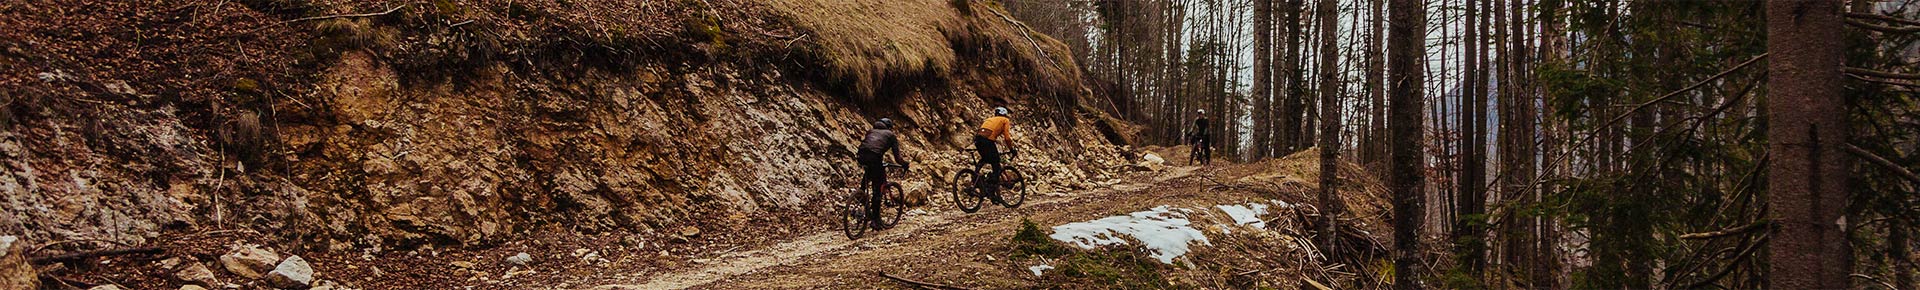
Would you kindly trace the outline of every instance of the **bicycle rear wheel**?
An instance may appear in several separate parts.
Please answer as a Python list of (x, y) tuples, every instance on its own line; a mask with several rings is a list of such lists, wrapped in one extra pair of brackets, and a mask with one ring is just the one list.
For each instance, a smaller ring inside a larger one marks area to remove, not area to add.
[(966, 213), (976, 213), (981, 207), (981, 205), (985, 198), (980, 195), (978, 185), (978, 175), (976, 171), (972, 169), (963, 169), (955, 175), (950, 183), (954, 188), (952, 193), (957, 207)]
[(1016, 208), (1022, 205), (1027, 194), (1027, 178), (1022, 172), (1015, 168), (1009, 167), (1004, 169), (1002, 188), (1001, 192), (1002, 198), (1005, 202), (1004, 206), (1008, 208)]
[(842, 198), (838, 210), (843, 231), (849, 239), (857, 239), (867, 231), (868, 223), (863, 200), (859, 196), (858, 192), (852, 192)]

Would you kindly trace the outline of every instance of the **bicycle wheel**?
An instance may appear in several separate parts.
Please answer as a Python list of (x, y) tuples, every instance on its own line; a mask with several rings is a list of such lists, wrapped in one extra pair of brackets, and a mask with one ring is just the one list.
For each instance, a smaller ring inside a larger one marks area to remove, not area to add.
[(865, 204), (863, 196), (864, 190), (857, 190), (850, 193), (842, 199), (840, 213), (843, 230), (849, 239), (857, 239), (866, 232), (869, 223), (866, 216), (865, 209)]
[(882, 220), (885, 226), (889, 227), (898, 224), (903, 218), (907, 207), (904, 193), (898, 183), (889, 182), (886, 187), (887, 192), (883, 200), (881, 211)]
[(978, 175), (974, 169), (963, 169), (955, 175), (951, 183), (954, 188), (952, 192), (957, 207), (965, 213), (976, 213), (981, 207), (981, 205), (985, 198), (980, 195), (978, 185)]
[(1003, 201), (1007, 202), (1003, 205), (1008, 208), (1016, 208), (1022, 205), (1027, 194), (1027, 177), (1020, 171), (1015, 168), (1007, 167), (1003, 173), (1003, 180), (1001, 193)]

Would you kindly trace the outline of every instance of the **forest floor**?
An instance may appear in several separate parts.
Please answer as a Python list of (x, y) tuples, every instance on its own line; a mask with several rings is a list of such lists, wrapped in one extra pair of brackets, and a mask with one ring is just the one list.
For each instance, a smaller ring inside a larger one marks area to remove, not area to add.
[[(1135, 213), (1162, 206), (1203, 210), (1188, 213), (1195, 227), (1213, 237), (1211, 245), (1224, 248), (1291, 239), (1261, 239), (1259, 231), (1231, 234), (1233, 221), (1213, 210), (1216, 206), (1268, 202), (1285, 206), (1289, 200), (1302, 203), (1303, 192), (1236, 190), (1232, 180), (1245, 181), (1264, 178), (1298, 179), (1301, 172), (1286, 172), (1300, 167), (1274, 165), (1307, 160), (1295, 160), (1209, 166), (1173, 166), (1157, 171), (1136, 172), (1102, 186), (1078, 192), (1030, 195), (1023, 206), (1011, 209), (987, 203), (980, 212), (970, 214), (948, 208), (915, 210), (897, 227), (851, 240), (839, 231), (825, 231), (744, 249), (699, 254), (687, 267), (618, 275), (616, 279), (633, 283), (601, 286), (597, 289), (793, 289), (816, 288), (841, 289), (909, 289), (915, 286), (880, 275), (886, 275), (927, 283), (978, 289), (1074, 288), (1108, 288), (1116, 285), (1084, 285), (1088, 282), (1123, 283), (1149, 283), (1168, 288), (1240, 288), (1248, 286), (1283, 288), (1308, 288), (1304, 280), (1315, 279), (1303, 265), (1309, 261), (1273, 261), (1276, 257), (1246, 257), (1253, 254), (1206, 250), (1195, 244), (1194, 256), (1166, 266), (1144, 265), (1150, 270), (1167, 273), (1166, 277), (1151, 277), (1154, 281), (1100, 281), (1096, 279), (1049, 279), (1059, 271), (1035, 273), (1034, 266), (1060, 267), (1075, 255), (1056, 257), (1026, 255), (1016, 234), (1027, 220), (1043, 228)], [(1304, 230), (1280, 225), (1290, 217), (1272, 213), (1276, 225), (1264, 229), (1282, 236)], [(1221, 267), (1222, 253), (1257, 262)], [(951, 198), (943, 192), (935, 198)], [(1216, 268), (1234, 271), (1208, 271)]]

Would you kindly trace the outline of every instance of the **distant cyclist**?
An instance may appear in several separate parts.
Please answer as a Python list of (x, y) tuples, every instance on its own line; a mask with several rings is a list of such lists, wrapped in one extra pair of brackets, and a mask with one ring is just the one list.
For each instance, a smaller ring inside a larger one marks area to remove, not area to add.
[[(998, 141), (1004, 143), (1009, 153), (1016, 152), (1013, 141), (1010, 134), (1011, 122), (1008, 109), (1004, 107), (995, 107), (994, 116), (987, 119), (976, 132), (974, 139), (974, 146), (978, 151), (980, 158), (979, 163), (992, 166), (992, 171), (987, 174), (988, 179), (996, 183), (1001, 182), (1002, 162), (1000, 147), (994, 142)], [(987, 186), (987, 196), (994, 202), (1000, 204), (1006, 204), (997, 194), (998, 186)]]
[(1194, 145), (1192, 148), (1194, 157), (1198, 158), (1201, 163), (1205, 163), (1211, 158), (1211, 138), (1209, 130), (1210, 126), (1210, 121), (1206, 116), (1204, 109), (1195, 112), (1200, 116), (1193, 121), (1194, 127), (1189, 135), (1189, 143)]
[(874, 225), (882, 225), (880, 212), (883, 190), (887, 184), (884, 157), (889, 151), (894, 159), (904, 169), (908, 164), (901, 156), (897, 134), (892, 129), (894, 122), (888, 118), (883, 118), (873, 123), (873, 128), (865, 136), (857, 154), (857, 161), (863, 169), (862, 186), (873, 190), (868, 191), (870, 195), (867, 215)]

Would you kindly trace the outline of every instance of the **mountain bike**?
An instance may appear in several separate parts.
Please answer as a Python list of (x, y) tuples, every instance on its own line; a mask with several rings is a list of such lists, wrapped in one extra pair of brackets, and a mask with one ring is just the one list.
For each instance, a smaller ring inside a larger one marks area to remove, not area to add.
[[(869, 230), (876, 231), (898, 224), (906, 210), (906, 199), (903, 191), (893, 177), (903, 175), (907, 167), (897, 164), (883, 164), (890, 181), (880, 188), (872, 188), (867, 182), (860, 182), (862, 178), (853, 178), (854, 182), (859, 183), (843, 200), (841, 207), (841, 219), (843, 230), (850, 239), (857, 239)], [(878, 224), (868, 218), (867, 214), (869, 208), (872, 204), (869, 199), (875, 195), (869, 190), (878, 190), (882, 199), (879, 211), (881, 219)]]
[(1196, 135), (1189, 135), (1190, 152), (1189, 157), (1189, 165), (1205, 165), (1210, 164), (1210, 159), (1212, 151), (1210, 144), (1200, 137)]
[[(1027, 177), (1009, 161), (1019, 154), (1016, 150), (1003, 153), (1001, 180), (996, 181), (989, 178), (983, 172), (991, 170), (991, 166), (977, 161), (973, 163), (972, 168), (963, 169), (954, 175), (952, 184), (956, 187), (953, 193), (956, 204), (963, 212), (970, 213), (977, 212), (982, 206), (983, 201), (991, 195), (997, 195), (1003, 201), (1002, 206), (1009, 208), (1016, 208), (1022, 204), (1027, 194)], [(979, 149), (970, 148), (964, 150), (975, 154), (975, 160), (979, 160)], [(988, 193), (983, 189), (998, 188), (994, 193)]]

